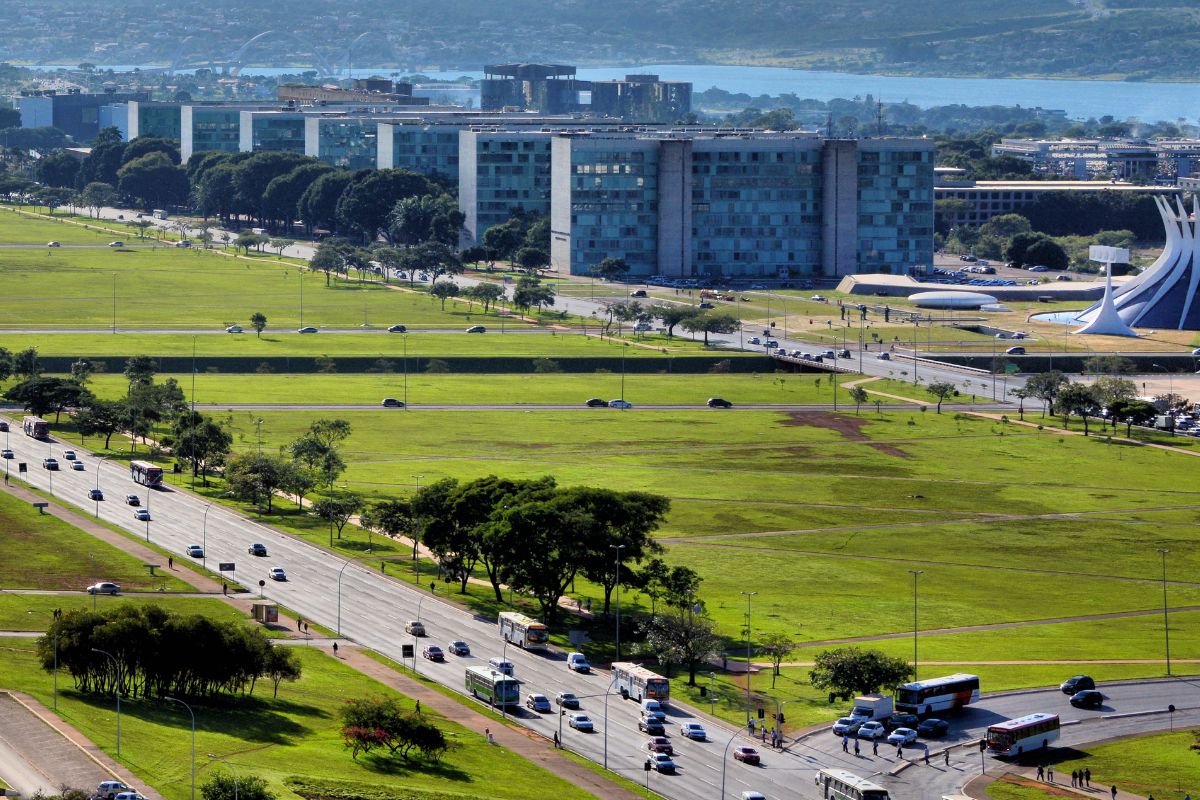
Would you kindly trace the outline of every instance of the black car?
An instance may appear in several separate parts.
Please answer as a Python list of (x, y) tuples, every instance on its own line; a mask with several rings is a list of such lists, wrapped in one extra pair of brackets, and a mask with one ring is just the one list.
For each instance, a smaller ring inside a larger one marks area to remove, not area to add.
[(102, 490), (94, 488), (89, 491), (89, 499), (96, 501), (100, 501), (104, 500), (104, 496)]
[(588, 407), (608, 407), (609, 404), (608, 401), (598, 398), (591, 398), (587, 400), (585, 405)]
[(1080, 675), (1069, 678), (1060, 685), (1060, 689), (1064, 694), (1073, 695), (1085, 690), (1093, 690), (1096, 688), (1094, 679), (1086, 675)]
[(949, 728), (948, 723), (942, 720), (934, 718), (922, 720), (917, 727), (917, 731), (920, 736), (927, 738), (934, 738), (943, 736), (947, 734)]
[(732, 403), (729, 401), (722, 398), (714, 398), (709, 399), (707, 402), (707, 406), (711, 408), (723, 408), (727, 409), (732, 408)]
[(263, 557), (267, 556), (267, 548), (262, 543), (253, 543), (248, 548), (248, 552), (250, 555)]
[(1101, 692), (1093, 689), (1089, 689), (1080, 691), (1072, 696), (1069, 701), (1072, 706), (1079, 708), (1099, 708), (1103, 705), (1104, 697)]
[(405, 325), (401, 324), (397, 324), (389, 327), (386, 331), (393, 333), (406, 333), (407, 329)]
[(903, 713), (897, 713), (883, 720), (883, 724), (888, 731), (892, 731), (898, 728), (904, 727), (909, 728), (918, 728), (920, 721), (919, 717), (915, 714)]
[(638, 728), (651, 736), (664, 735), (665, 729), (663, 722), (653, 717), (641, 717), (638, 722)]
[(5, 421), (0, 421), (0, 432), (9, 432), (9, 423)]

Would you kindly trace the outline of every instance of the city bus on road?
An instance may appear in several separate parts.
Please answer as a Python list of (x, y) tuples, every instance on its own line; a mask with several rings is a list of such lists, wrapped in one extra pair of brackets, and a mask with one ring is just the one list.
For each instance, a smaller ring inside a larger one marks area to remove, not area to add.
[(843, 769), (824, 768), (816, 772), (815, 781), (824, 800), (889, 800), (889, 795), (886, 789)]
[(23, 417), (22, 428), (26, 436), (39, 439), (46, 439), (49, 435), (49, 423), (40, 417), (32, 416)]
[(465, 689), (472, 697), (485, 700), (491, 705), (509, 706), (519, 704), (520, 681), (512, 677), (481, 666), (470, 666), (465, 668)]
[(498, 625), (501, 636), (505, 640), (527, 650), (544, 650), (548, 649), (549, 632), (545, 625), (523, 614), (515, 612), (501, 612), (498, 616)]
[(1060, 719), (1058, 715), (1039, 712), (989, 726), (986, 735), (987, 748), (996, 755), (1008, 755), (1019, 756), (1028, 751), (1044, 750), (1052, 742), (1058, 739), (1060, 734)]
[(630, 662), (616, 662), (612, 664), (613, 681), (617, 690), (625, 699), (634, 698), (639, 704), (645, 699), (654, 699), (665, 708), (669, 703), (669, 680), (638, 664)]
[(130, 470), (131, 478), (136, 482), (151, 488), (156, 488), (162, 485), (163, 477), (163, 468), (148, 462), (135, 460), (130, 463)]
[(980, 697), (980, 685), (978, 676), (961, 673), (928, 680), (913, 682), (899, 686), (896, 691), (895, 711), (924, 715), (947, 710), (957, 709), (978, 701)]

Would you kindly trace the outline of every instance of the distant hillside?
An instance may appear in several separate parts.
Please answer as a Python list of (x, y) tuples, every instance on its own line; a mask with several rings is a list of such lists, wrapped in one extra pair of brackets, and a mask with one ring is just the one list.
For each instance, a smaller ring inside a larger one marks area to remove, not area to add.
[(843, 0), (660, 0), (652, 3), (645, 0), (411, 0), (402, 4), (375, 0), (297, 0), (275, 4), (225, 0), (133, 0), (117, 4), (92, 0), (0, 0), (6, 35), (0, 38), (0, 61), (119, 64), (222, 61), (258, 32), (275, 31), (245, 51), (245, 61), (281, 66), (345, 65), (351, 41), (370, 32), (353, 50), (354, 63), (403, 68), (478, 68), (486, 63), (541, 60), (583, 64), (646, 62), (709, 62), (774, 64), (866, 71), (995, 76), (1032, 75), (1196, 80), (1200, 75), (1200, 19), (1191, 0)]

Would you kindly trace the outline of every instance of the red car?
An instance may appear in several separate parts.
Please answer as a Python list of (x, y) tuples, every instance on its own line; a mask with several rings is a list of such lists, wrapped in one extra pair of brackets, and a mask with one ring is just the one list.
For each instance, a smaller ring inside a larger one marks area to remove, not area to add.
[(669, 755), (673, 755), (673, 748), (669, 739), (663, 736), (656, 736), (648, 740), (647, 745), (647, 749), (652, 752), (661, 752)]
[(444, 654), (440, 647), (432, 645), (423, 648), (422, 653), (423, 657), (429, 660), (437, 662), (444, 662)]
[(733, 754), (735, 760), (742, 761), (747, 764), (758, 765), (760, 762), (760, 756), (757, 750), (751, 747), (742, 746), (735, 748)]

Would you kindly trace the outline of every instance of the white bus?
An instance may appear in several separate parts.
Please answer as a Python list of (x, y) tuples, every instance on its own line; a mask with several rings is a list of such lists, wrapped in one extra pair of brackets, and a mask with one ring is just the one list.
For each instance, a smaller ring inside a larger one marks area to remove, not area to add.
[(1039, 712), (989, 726), (986, 736), (988, 749), (998, 755), (1012, 755), (1019, 756), (1028, 751), (1044, 750), (1053, 741), (1058, 740), (1060, 733), (1060, 719), (1058, 715)]
[(895, 711), (924, 715), (946, 710), (957, 709), (978, 701), (980, 697), (979, 676), (961, 673), (929, 680), (913, 682), (899, 686), (896, 691)]
[(625, 699), (634, 698), (639, 704), (645, 699), (654, 699), (664, 707), (669, 704), (669, 680), (638, 664), (630, 662), (614, 662), (612, 666), (613, 680), (617, 690)]
[(824, 768), (816, 773), (815, 782), (825, 800), (889, 800), (889, 795), (886, 789), (843, 769)]
[(130, 463), (130, 470), (131, 478), (136, 482), (151, 488), (155, 488), (162, 485), (164, 473), (162, 468), (148, 462), (135, 460)]
[(501, 636), (507, 641), (527, 650), (547, 650), (549, 634), (546, 625), (523, 614), (515, 612), (501, 612), (498, 616), (498, 625)]

